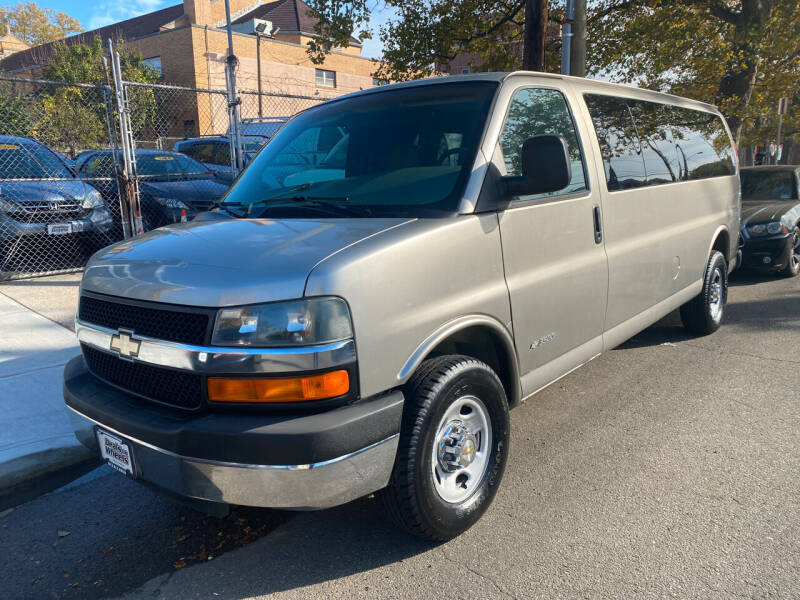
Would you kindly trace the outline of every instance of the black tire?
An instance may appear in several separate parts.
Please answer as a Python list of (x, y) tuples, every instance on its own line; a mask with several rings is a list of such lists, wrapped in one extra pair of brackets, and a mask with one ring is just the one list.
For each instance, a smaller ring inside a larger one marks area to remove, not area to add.
[[(388, 513), (397, 526), (426, 540), (443, 541), (453, 538), (465, 531), (477, 521), (490, 505), (500, 485), (509, 450), (509, 413), (505, 391), (496, 373), (486, 364), (474, 358), (450, 354), (425, 361), (405, 387), (405, 403), (396, 462), (388, 487), (380, 493)], [(466, 397), (478, 398), (485, 409), (484, 415), (490, 425), (491, 444), (484, 472), (469, 488), (464, 483), (463, 488), (471, 495), (456, 503), (446, 502), (436, 488), (433, 455), (439, 433), (439, 424), (449, 411)]]
[[(714, 250), (709, 259), (705, 271), (703, 281), (703, 286), (700, 294), (680, 308), (680, 314), (684, 327), (691, 332), (706, 335), (713, 333), (720, 327), (724, 313), (724, 307), (727, 300), (728, 287), (727, 264), (723, 254)], [(719, 311), (715, 310), (717, 293), (719, 296)]]
[(786, 267), (781, 272), (782, 275), (786, 277), (796, 277), (800, 272), (800, 224), (793, 229), (791, 240), (791, 247)]

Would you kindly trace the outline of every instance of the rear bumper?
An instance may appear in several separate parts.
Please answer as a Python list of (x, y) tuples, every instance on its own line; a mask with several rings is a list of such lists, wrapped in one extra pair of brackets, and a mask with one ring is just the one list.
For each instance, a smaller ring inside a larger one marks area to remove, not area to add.
[(790, 258), (791, 248), (791, 236), (783, 236), (783, 237), (761, 240), (746, 240), (742, 249), (742, 268), (758, 269), (763, 270), (779, 270), (785, 268)]
[(99, 427), (127, 441), (132, 454), (135, 478), (178, 497), (217, 503), (302, 510), (321, 509), (345, 503), (386, 487), (392, 470), (398, 442), (403, 400), (402, 392), (395, 392), (355, 404), (314, 414), (260, 414), (218, 413), (188, 416), (134, 398), (100, 381), (88, 372), (80, 356), (66, 366), (64, 377), (64, 395), (76, 437), (88, 448), (99, 452), (95, 429)]

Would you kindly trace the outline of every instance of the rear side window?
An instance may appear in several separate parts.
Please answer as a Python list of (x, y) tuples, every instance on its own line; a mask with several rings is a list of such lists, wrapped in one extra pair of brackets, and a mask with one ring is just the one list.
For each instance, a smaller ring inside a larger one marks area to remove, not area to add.
[(732, 149), (729, 138), (720, 117), (713, 114), (673, 106), (671, 113), (672, 132), (678, 152), (679, 160), (683, 165), (682, 180), (692, 180), (735, 174)]
[(603, 159), (608, 189), (612, 191), (636, 188), (646, 185), (646, 173), (642, 149), (630, 110), (624, 99), (607, 96), (587, 95), (585, 99), (595, 127)]
[(523, 200), (542, 196), (547, 197), (579, 192), (587, 189), (582, 154), (575, 127), (564, 97), (559, 91), (551, 89), (526, 88), (517, 91), (512, 99), (504, 127), (499, 140), (507, 175), (522, 176), (522, 161), (521, 150), (525, 140), (536, 135), (554, 134), (563, 136), (567, 143), (568, 154), (571, 165), (571, 180), (566, 189), (550, 194), (543, 194), (519, 198)]
[(229, 143), (215, 143), (215, 150), (213, 159), (207, 162), (218, 165), (227, 166), (231, 164), (230, 147)]
[(628, 105), (631, 111), (642, 148), (642, 154), (645, 166), (647, 186), (673, 182), (680, 180), (681, 172), (677, 149), (674, 142), (670, 125), (670, 116), (671, 108), (667, 105), (638, 101), (628, 101)]
[(209, 143), (199, 143), (185, 146), (179, 151), (194, 159), (204, 163), (214, 163), (213, 152), (213, 144)]

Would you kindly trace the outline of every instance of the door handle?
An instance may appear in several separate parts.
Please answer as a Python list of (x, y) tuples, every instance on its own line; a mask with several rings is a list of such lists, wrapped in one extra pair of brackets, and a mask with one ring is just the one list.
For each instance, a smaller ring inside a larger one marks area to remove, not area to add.
[(599, 205), (594, 205), (593, 209), (594, 231), (594, 235), (595, 243), (598, 244), (602, 243), (603, 236), (602, 229), (602, 223), (601, 218), (600, 209)]

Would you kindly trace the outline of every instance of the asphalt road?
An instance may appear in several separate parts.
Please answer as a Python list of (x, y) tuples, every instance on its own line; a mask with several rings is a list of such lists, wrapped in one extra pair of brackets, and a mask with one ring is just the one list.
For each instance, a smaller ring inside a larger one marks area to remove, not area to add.
[(423, 543), (394, 530), (384, 521), (379, 503), (367, 498), (327, 512), (305, 513), (247, 510), (219, 520), (174, 505), (105, 467), (80, 482), (19, 507), (0, 517), (0, 595), (4, 598), (94, 598), (129, 594), (131, 598), (470, 598), (532, 597), (617, 598), (800, 598), (800, 280), (739, 276), (732, 283), (724, 328), (712, 336), (698, 339), (685, 334), (672, 316), (553, 385), (512, 412), (512, 452), (501, 492), (483, 519), (462, 537), (440, 546)]

